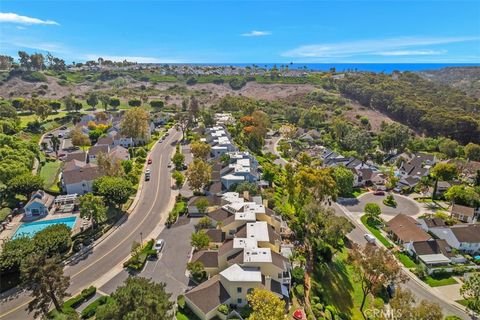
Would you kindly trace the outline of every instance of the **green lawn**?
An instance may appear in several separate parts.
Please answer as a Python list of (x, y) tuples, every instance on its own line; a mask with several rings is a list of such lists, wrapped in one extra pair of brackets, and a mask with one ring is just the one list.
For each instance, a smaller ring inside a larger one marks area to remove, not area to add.
[(56, 185), (57, 178), (62, 162), (60, 161), (54, 161), (52, 162), (48, 162), (43, 166), (42, 167), (40, 171), (40, 177), (43, 178), (44, 182), (44, 187), (47, 189), (55, 189), (53, 188), (59, 189)]
[(444, 278), (435, 278), (431, 276), (428, 276), (425, 280), (426, 283), (432, 287), (444, 286), (448, 285), (457, 284), (458, 282), (453, 278), (449, 276), (450, 277)]
[[(312, 290), (310, 294), (310, 299), (316, 295), (321, 296), (325, 305), (331, 305), (337, 308), (341, 312), (349, 315), (353, 319), (362, 319), (363, 317), (359, 309), (360, 307), (363, 295), (361, 288), (361, 284), (355, 280), (354, 276), (355, 272), (352, 266), (347, 264), (348, 250), (344, 248), (341, 252), (337, 253), (332, 262), (327, 264), (322, 264), (314, 266), (314, 274), (311, 280), (311, 286)], [(373, 302), (373, 297), (369, 296), (367, 299), (364, 309), (368, 309)]]
[(367, 216), (365, 215), (364, 214), (361, 218), (361, 220), (364, 225), (380, 242), (388, 248), (393, 248), (393, 245), (383, 236), (378, 228), (371, 226), (367, 224)]
[(396, 256), (404, 266), (410, 269), (410, 268), (414, 268), (416, 267), (416, 263), (412, 260), (408, 254), (398, 252), (397, 251)]
[[(31, 122), (36, 120), (39, 118), (34, 114), (29, 114), (25, 115), (20, 115), (20, 126), (23, 128), (25, 128), (29, 122)], [(68, 114), (67, 113), (66, 111), (60, 111), (57, 113), (53, 113), (47, 117), (47, 119), (42, 123), (44, 124), (49, 121), (53, 120), (55, 118), (59, 117), (63, 117)]]

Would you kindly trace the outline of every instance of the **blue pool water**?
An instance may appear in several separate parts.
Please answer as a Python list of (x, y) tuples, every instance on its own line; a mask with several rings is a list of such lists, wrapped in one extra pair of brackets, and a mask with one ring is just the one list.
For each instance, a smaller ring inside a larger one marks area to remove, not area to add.
[(75, 224), (76, 217), (67, 217), (63, 218), (48, 220), (39, 221), (27, 223), (23, 223), (16, 231), (13, 237), (13, 239), (22, 235), (32, 237), (38, 232), (42, 230), (51, 225), (58, 224), (62, 223), (67, 225), (71, 230)]
[(480, 262), (480, 255), (478, 255), (474, 257), (475, 260), (479, 260)]

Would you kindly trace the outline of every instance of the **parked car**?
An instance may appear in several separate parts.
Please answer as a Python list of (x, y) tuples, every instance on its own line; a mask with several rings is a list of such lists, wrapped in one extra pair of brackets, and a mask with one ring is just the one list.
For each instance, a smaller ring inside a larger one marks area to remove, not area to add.
[(171, 168), (173, 166), (172, 162), (169, 162), (167, 166), (169, 168)]
[(151, 176), (151, 171), (148, 167), (148, 169), (146, 169), (145, 174), (145, 181), (149, 181)]
[(147, 162), (148, 164), (152, 164), (152, 160), (150, 157)]
[(376, 195), (385, 195), (385, 192), (380, 190), (375, 191), (373, 194)]
[(371, 234), (365, 234), (364, 237), (367, 241), (369, 243), (374, 243), (372, 244), (376, 243), (376, 238)]
[(52, 138), (53, 136), (53, 134), (51, 133), (49, 133), (45, 135), (45, 138)]
[(163, 239), (158, 239), (155, 244), (154, 247), (155, 250), (157, 250), (157, 252), (161, 252), (164, 246), (165, 242)]

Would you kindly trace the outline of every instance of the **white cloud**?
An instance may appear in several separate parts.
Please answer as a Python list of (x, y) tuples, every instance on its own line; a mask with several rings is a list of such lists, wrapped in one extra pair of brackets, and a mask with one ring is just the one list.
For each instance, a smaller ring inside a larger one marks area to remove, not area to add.
[(396, 51), (387, 51), (379, 52), (375, 53), (378, 55), (387, 56), (416, 56), (423, 55), (421, 56), (428, 55), (438, 55), (447, 53), (447, 51), (445, 50), (400, 50)]
[(267, 31), (262, 31), (252, 30), (254, 31), (249, 31), (251, 32), (241, 34), (241, 36), (248, 37), (258, 37), (271, 35), (271, 32)]
[(16, 29), (21, 30), (25, 30), (28, 28), (21, 26), (16, 26)]
[(3, 39), (3, 45), (15, 48), (16, 51), (18, 48), (27, 49), (31, 49), (55, 53), (61, 53), (65, 54), (70, 53), (70, 50), (60, 43), (49, 42), (34, 40), (26, 38), (15, 38), (13, 39)]
[(59, 23), (55, 21), (51, 20), (43, 20), (36, 18), (26, 16), (22, 16), (14, 13), (4, 13), (0, 12), (0, 22), (4, 22), (21, 24), (32, 25), (59, 25)]
[[(362, 55), (390, 55), (387, 53), (401, 53), (399, 54), (389, 54), (392, 55), (407, 55), (416, 51), (421, 52), (425, 55), (429, 54), (429, 50), (409, 50), (407, 49), (422, 46), (426, 46), (471, 41), (478, 41), (480, 37), (454, 37), (432, 38), (405, 37), (395, 38), (371, 40), (362, 40), (347, 42), (307, 45), (302, 46), (282, 53), (282, 56), (287, 57), (314, 58), (341, 58)], [(435, 51), (431, 50), (430, 54), (437, 54)]]
[(164, 58), (151, 57), (137, 56), (117, 56), (113, 55), (91, 54), (87, 54), (86, 56), (85, 54), (85, 59), (90, 60), (96, 60), (100, 57), (101, 57), (105, 60), (117, 61), (120, 62), (126, 60), (130, 62), (145, 63), (180, 63), (182, 62), (174, 59)]

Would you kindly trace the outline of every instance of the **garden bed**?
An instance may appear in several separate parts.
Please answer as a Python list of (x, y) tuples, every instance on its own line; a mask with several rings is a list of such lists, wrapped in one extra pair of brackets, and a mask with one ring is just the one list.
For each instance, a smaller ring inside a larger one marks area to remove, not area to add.
[(95, 316), (95, 314), (98, 308), (99, 307), (106, 304), (111, 303), (114, 299), (109, 296), (102, 296), (91, 303), (82, 311), (81, 316), (82, 319), (89, 319)]
[(47, 319), (74, 319), (78, 318), (75, 308), (79, 307), (83, 303), (94, 296), (96, 292), (96, 287), (91, 286), (81, 291), (80, 295), (75, 296), (64, 302), (62, 306), (62, 310), (61, 312), (55, 309), (51, 311), (47, 314)]
[(154, 241), (155, 240), (151, 239), (144, 245), (142, 249), (138, 251), (138, 253), (134, 256), (133, 256), (123, 264), (123, 267), (128, 268), (135, 271), (141, 271), (145, 265), (147, 258), (151, 255), (156, 254), (156, 250), (153, 249)]
[(373, 226), (367, 222), (368, 218), (368, 216), (367, 215), (363, 215), (361, 218), (361, 220), (365, 227), (380, 241), (383, 245), (389, 249), (393, 248), (393, 244), (390, 243), (382, 234), (378, 227), (374, 226)]

